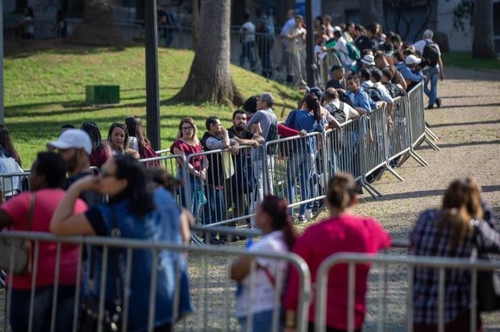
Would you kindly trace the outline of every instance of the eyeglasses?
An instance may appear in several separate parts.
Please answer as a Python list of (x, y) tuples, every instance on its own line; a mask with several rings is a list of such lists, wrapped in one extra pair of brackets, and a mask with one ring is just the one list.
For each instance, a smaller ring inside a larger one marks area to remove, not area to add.
[(100, 173), (101, 177), (104, 178), (112, 177), (116, 177), (116, 173), (109, 173), (105, 171), (104, 171)]
[(182, 127), (182, 130), (191, 130), (194, 128), (190, 126), (188, 127)]

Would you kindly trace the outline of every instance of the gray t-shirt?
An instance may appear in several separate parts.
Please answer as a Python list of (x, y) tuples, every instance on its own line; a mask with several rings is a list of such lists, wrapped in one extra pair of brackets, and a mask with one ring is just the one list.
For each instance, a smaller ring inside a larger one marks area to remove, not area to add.
[(247, 127), (251, 127), (254, 123), (255, 124), (259, 123), (261, 128), (262, 132), (260, 135), (266, 139), (266, 141), (268, 140), (268, 136), (269, 130), (271, 124), (277, 124), (277, 117), (273, 111), (273, 110), (269, 108), (267, 109), (260, 110), (255, 113), (247, 124)]

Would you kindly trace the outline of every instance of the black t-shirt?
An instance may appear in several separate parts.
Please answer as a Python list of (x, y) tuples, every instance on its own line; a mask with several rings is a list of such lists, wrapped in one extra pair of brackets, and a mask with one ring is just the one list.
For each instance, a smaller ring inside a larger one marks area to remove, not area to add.
[(241, 132), (239, 134), (235, 131), (234, 126), (228, 129), (228, 134), (230, 139), (236, 137), (240, 138), (241, 139), (253, 139), (254, 135), (253, 133), (246, 129), (245, 129)]
[[(86, 202), (89, 207), (95, 206), (100, 204), (104, 202), (104, 195), (98, 192), (91, 190), (84, 192), (80, 194), (79, 198)], [(91, 172), (85, 171), (86, 172), (81, 172), (71, 176), (66, 179), (63, 189), (66, 190), (75, 182), (80, 179), (86, 176), (91, 175)]]

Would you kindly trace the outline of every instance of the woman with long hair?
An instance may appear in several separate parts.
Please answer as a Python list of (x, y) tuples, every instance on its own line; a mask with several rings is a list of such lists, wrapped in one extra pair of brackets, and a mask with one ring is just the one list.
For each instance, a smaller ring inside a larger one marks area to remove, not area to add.
[[(80, 281), (77, 271), (77, 264), (80, 251), (77, 244), (65, 244), (60, 247), (59, 261), (57, 261), (58, 250), (56, 242), (39, 242), (38, 247), (38, 260), (32, 263), (37, 265), (37, 271), (35, 279), (34, 296), (35, 305), (33, 306), (31, 331), (37, 332), (50, 331), (55, 282), (58, 281), (57, 304), (56, 310), (55, 331), (71, 331), (73, 319), (74, 301), (76, 286)], [(63, 199), (66, 192), (62, 189), (65, 183), (67, 170), (67, 165), (61, 156), (53, 152), (39, 152), (33, 164), (29, 176), (30, 192), (23, 192), (1, 205), (0, 210), (0, 228), (9, 227), (13, 231), (29, 231), (50, 233), (49, 227), (51, 219), (58, 205)], [(30, 272), (25, 274), (12, 276), (12, 294), (10, 304), (10, 324), (13, 332), (23, 332), (29, 330), (30, 300), (32, 292), (32, 284), (33, 274)], [(81, 199), (75, 198), (72, 206), (68, 209), (73, 213), (82, 213), (87, 210), (87, 206)], [(55, 276), (56, 264), (60, 269), (59, 275)]]
[[(171, 147), (171, 153), (182, 156), (178, 163), (178, 177), (184, 181), (185, 185), (181, 187), (181, 204), (192, 212), (195, 219), (198, 217), (200, 208), (203, 204), (204, 192), (202, 187), (206, 179), (208, 163), (206, 158), (200, 155), (196, 155), (189, 158), (188, 168), (188, 174), (184, 174), (185, 170), (183, 168), (184, 163), (189, 156), (193, 154), (197, 154), (201, 153), (203, 149), (202, 145), (197, 136), (197, 128), (193, 119), (189, 117), (185, 117), (179, 124), (177, 138), (173, 143)], [(190, 206), (187, 206), (187, 201), (186, 194), (189, 195)], [(187, 183), (188, 193), (184, 191)]]
[[(351, 209), (357, 204), (356, 183), (351, 175), (339, 172), (330, 180), (328, 185), (327, 202), (329, 217), (307, 228), (301, 236), (296, 241), (293, 251), (305, 260), (311, 273), (311, 282), (316, 283), (318, 269), (322, 262), (331, 255), (341, 252), (366, 253), (375, 253), (390, 246), (391, 240), (389, 235), (378, 221), (370, 217), (363, 217), (352, 214)], [(326, 331), (331, 332), (338, 332), (347, 331), (348, 303), (348, 276), (346, 264), (339, 264), (330, 269), (327, 288)], [(355, 269), (355, 300), (354, 327), (355, 331), (361, 331), (366, 311), (365, 297), (367, 290), (367, 281), (370, 264), (356, 264)], [(296, 312), (298, 301), (298, 272), (292, 268), (285, 295), (284, 302), (286, 313), (285, 327), (287, 332), (295, 331), (296, 321)], [(314, 332), (316, 310), (315, 301), (312, 301), (309, 310), (309, 331)]]
[(141, 158), (139, 154), (135, 149), (130, 148), (129, 141), (129, 134), (127, 128), (124, 124), (118, 123), (113, 123), (110, 127), (108, 133), (108, 137), (107, 141), (110, 147), (113, 156), (127, 154), (132, 156), (137, 159)]
[[(151, 144), (144, 131), (142, 126), (141, 119), (136, 116), (130, 116), (125, 119), (125, 123), (130, 136), (129, 138), (130, 146), (134, 150), (138, 151), (141, 159), (152, 158), (158, 157), (155, 151), (151, 146)], [(145, 164), (147, 168), (157, 168), (161, 166), (159, 160), (155, 160), (153, 161), (149, 161)]]
[[(257, 258), (256, 263), (252, 263), (253, 259), (248, 256), (242, 256), (235, 260), (231, 266), (230, 277), (239, 283), (236, 302), (236, 314), (243, 331), (247, 331), (248, 320), (247, 322), (249, 300), (252, 299), (251, 315), (253, 332), (271, 331), (273, 324), (273, 313), (276, 307), (281, 311), (280, 304), (275, 302), (276, 292), (281, 295), (283, 286), (276, 283), (279, 276), (286, 277), (287, 272), (287, 263), (282, 260), (263, 258)], [(283, 253), (290, 251), (293, 247), (297, 236), (288, 209), (286, 199), (271, 195), (265, 197), (256, 210), (255, 227), (261, 230), (263, 235), (261, 240), (251, 245), (249, 249), (252, 252)], [(252, 271), (252, 264), (256, 265)]]
[[(498, 252), (500, 248), (499, 234), (495, 230), (494, 220), (490, 209), (482, 199), (480, 187), (474, 179), (470, 178), (454, 180), (445, 191), (441, 208), (425, 210), (420, 215), (411, 234), (411, 251), (418, 256), (430, 256), (464, 258), (469, 258), (476, 255), (476, 249), (486, 252)], [(444, 319), (445, 325), (445, 331), (461, 332), (470, 331), (470, 308), (473, 302), (470, 297), (471, 276), (470, 271), (455, 269), (446, 270), (445, 283)], [(414, 270), (413, 301), (414, 332), (438, 331), (438, 269), (419, 267)], [(485, 244), (489, 244), (488, 248), (477, 248), (475, 237), (475, 225), (476, 220)], [(477, 331), (482, 331), (482, 323), (478, 312), (476, 319)], [(483, 220), (485, 215), (488, 215), (487, 221)]]
[[(300, 193), (302, 201), (312, 198), (311, 189), (309, 183), (313, 173), (313, 168), (316, 151), (318, 150), (318, 143), (317, 136), (311, 136), (302, 138), (296, 141), (290, 141), (285, 150), (285, 155), (289, 155), (287, 171), (287, 179), (288, 183), (287, 190), (288, 199), (292, 204), (295, 200), (295, 182), (300, 181)], [(290, 112), (285, 122), (285, 125), (301, 132), (311, 133), (316, 132), (322, 132), (327, 122), (322, 116), (320, 102), (316, 95), (310, 93), (305, 96), (301, 109)], [(298, 218), (299, 222), (305, 222), (312, 217), (312, 203), (300, 204)]]
[(9, 131), (5, 125), (4, 124), (0, 124), (0, 148), (3, 148), (4, 151), (7, 152), (7, 156), (10, 157), (14, 158), (14, 159), (21, 168), (22, 166), (21, 159), (17, 151), (14, 146), (11, 135), (10, 135)]
[(87, 121), (81, 125), (81, 129), (87, 133), (91, 139), (92, 145), (92, 151), (89, 157), (90, 165), (96, 167), (100, 169), (103, 164), (110, 158), (112, 154), (111, 149), (109, 145), (103, 143), (100, 130), (97, 124), (91, 121)]
[[(172, 195), (162, 188), (153, 189), (145, 169), (138, 160), (128, 155), (119, 155), (111, 158), (103, 165), (101, 173), (97, 176), (88, 176), (77, 181), (69, 188), (66, 195), (58, 207), (51, 221), (50, 230), (57, 235), (86, 235), (115, 236), (119, 233), (120, 237), (153, 242), (162, 242), (181, 243), (179, 224), (180, 211)], [(105, 287), (105, 303), (106, 309), (112, 310), (118, 295), (125, 299), (125, 294), (129, 294), (128, 331), (142, 331), (147, 329), (152, 286), (149, 282), (153, 273), (157, 274), (157, 281), (155, 299), (155, 318), (154, 323), (155, 331), (171, 331), (174, 320), (177, 315), (173, 313), (176, 288), (181, 290), (178, 316), (191, 311), (188, 292), (184, 258), (181, 252), (171, 252), (164, 250), (157, 252), (157, 263), (150, 250), (132, 250), (132, 260), (130, 289), (124, 289), (123, 284), (116, 286), (116, 279), (125, 280), (125, 266), (119, 266), (127, 260), (126, 250), (122, 249), (114, 256), (110, 254), (105, 283), (97, 282), (100, 278), (104, 251), (94, 248), (93, 253), (94, 282), (89, 292), (94, 299), (99, 298), (100, 287)], [(109, 202), (90, 208), (86, 213), (74, 214), (72, 208), (75, 200), (84, 190), (97, 190), (109, 196)], [(177, 280), (177, 268), (181, 270), (181, 279)]]

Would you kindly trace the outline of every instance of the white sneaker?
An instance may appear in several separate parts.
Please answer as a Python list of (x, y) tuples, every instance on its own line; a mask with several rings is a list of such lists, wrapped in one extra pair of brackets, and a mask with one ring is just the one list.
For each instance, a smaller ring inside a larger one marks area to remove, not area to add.
[(306, 217), (304, 218), (311, 219), (313, 216), (313, 214), (311, 209), (306, 209), (305, 212), (304, 216)]
[(299, 215), (298, 220), (298, 222), (302, 223), (306, 223), (307, 222), (307, 218), (303, 215)]

